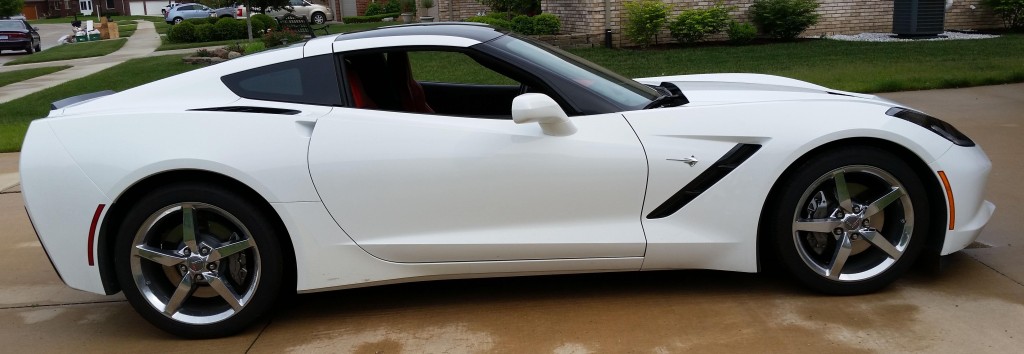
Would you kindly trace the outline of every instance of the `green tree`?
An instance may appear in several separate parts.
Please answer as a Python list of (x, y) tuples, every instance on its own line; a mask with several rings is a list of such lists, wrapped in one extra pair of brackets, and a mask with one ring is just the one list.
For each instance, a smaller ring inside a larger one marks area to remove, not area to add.
[(7, 18), (11, 16), (17, 15), (21, 13), (24, 6), (24, 0), (0, 0), (0, 18)]

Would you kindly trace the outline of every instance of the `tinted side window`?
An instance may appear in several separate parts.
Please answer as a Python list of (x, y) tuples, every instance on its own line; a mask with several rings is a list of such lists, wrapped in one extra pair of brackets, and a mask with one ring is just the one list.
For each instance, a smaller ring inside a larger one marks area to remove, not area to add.
[(221, 81), (236, 94), (242, 97), (252, 99), (318, 105), (342, 105), (338, 82), (338, 78), (334, 58), (330, 55), (322, 55), (265, 66), (224, 76)]

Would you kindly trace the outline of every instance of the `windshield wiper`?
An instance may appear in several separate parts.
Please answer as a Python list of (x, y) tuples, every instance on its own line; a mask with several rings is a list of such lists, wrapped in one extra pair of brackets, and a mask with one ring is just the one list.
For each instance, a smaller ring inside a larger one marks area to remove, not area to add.
[(677, 86), (668, 82), (663, 82), (657, 86), (650, 86), (661, 94), (660, 96), (644, 107), (644, 109), (648, 109), (680, 106), (689, 103), (689, 101)]

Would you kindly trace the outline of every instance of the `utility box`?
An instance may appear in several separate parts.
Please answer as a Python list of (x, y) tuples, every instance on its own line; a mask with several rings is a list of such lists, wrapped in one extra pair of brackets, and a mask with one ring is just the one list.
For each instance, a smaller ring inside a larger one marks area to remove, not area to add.
[(894, 0), (893, 27), (893, 33), (900, 37), (933, 37), (944, 32), (945, 5), (945, 0)]

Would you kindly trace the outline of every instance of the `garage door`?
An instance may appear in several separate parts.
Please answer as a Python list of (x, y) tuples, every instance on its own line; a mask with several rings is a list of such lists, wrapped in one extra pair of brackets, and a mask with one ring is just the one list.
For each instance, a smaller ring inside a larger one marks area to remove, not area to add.
[(165, 0), (163, 1), (146, 1), (144, 2), (140, 1), (130, 2), (130, 10), (132, 15), (149, 15), (162, 16), (161, 10), (169, 3)]

